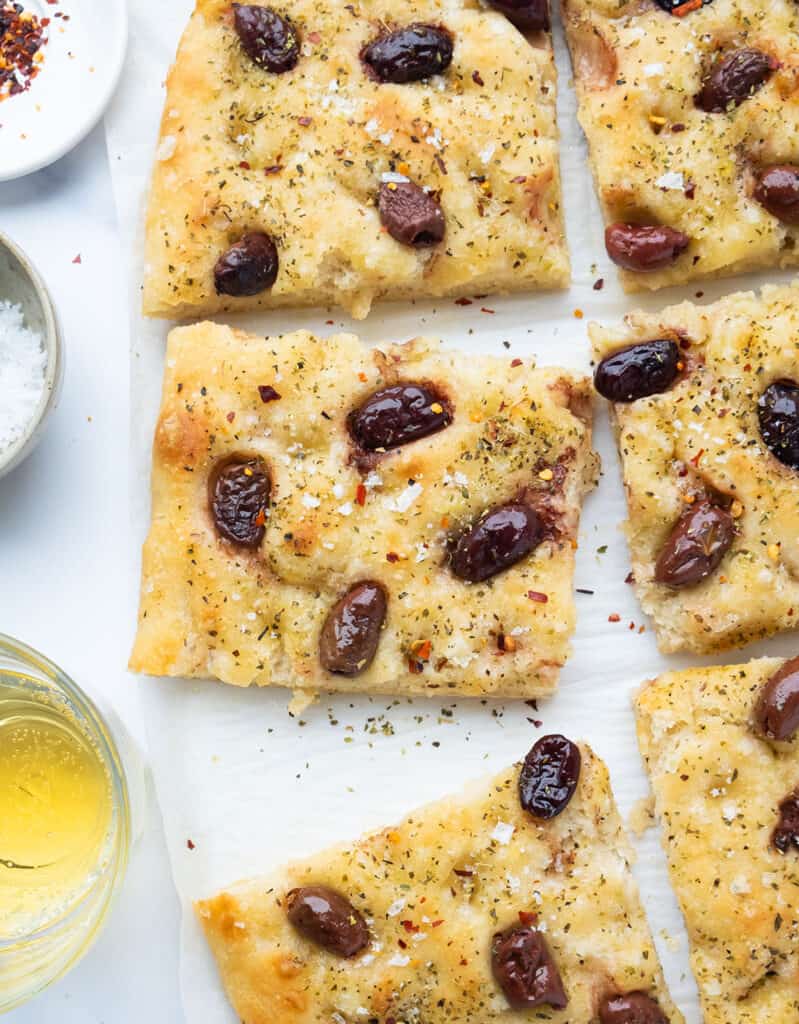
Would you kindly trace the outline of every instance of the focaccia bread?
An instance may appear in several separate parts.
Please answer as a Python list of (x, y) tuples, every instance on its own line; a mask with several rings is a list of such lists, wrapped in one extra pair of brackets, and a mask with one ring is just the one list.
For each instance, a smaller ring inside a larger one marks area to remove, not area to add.
[(795, 627), (799, 618), (799, 287), (765, 287), (760, 295), (738, 292), (704, 308), (685, 303), (653, 315), (631, 312), (622, 328), (590, 327), (597, 367), (596, 387), (611, 399), (628, 503), (627, 531), (636, 591), (645, 611), (653, 617), (661, 650), (706, 652), (727, 649)]
[(304, 331), (267, 339), (207, 323), (173, 330), (169, 338), (162, 407), (154, 444), (152, 526), (144, 551), (139, 630), (130, 666), (138, 671), (161, 675), (213, 677), (237, 685), (282, 685), (306, 692), (341, 691), (533, 697), (550, 693), (568, 653), (574, 618), (572, 579), (581, 498), (595, 482), (598, 461), (591, 447), (590, 381), (557, 369), (532, 369), (521, 361), (447, 351), (425, 339), (370, 350), (350, 334), (319, 339)]
[(169, 79), (147, 217), (144, 307), (146, 314), (173, 318), (257, 308), (337, 303), (361, 319), (375, 300), (566, 287), (570, 269), (562, 221), (555, 108), (556, 80), (550, 34), (540, 30), (525, 37), (503, 14), (466, 0), (409, 0), (399, 9), (387, 0), (295, 0), (276, 6), (231, 4), (228, 0), (198, 0)]
[(652, 784), (673, 886), (677, 894), (690, 936), (692, 966), (700, 991), (705, 1024), (790, 1024), (799, 1019), (799, 754), (795, 730), (799, 722), (799, 660), (785, 663), (766, 657), (746, 664), (667, 673), (643, 687), (636, 700), (639, 743)]
[(579, 105), (579, 118), (588, 140), (592, 170), (605, 221), (608, 253), (621, 268), (621, 282), (627, 291), (655, 289), (688, 281), (729, 275), (760, 267), (792, 266), (799, 263), (799, 88), (799, 8), (790, 0), (597, 0), (564, 0), (564, 18), (572, 55)]
[[(288, 866), (270, 877), (243, 882), (197, 905), (198, 916), (216, 958), (227, 994), (243, 1024), (354, 1024), (359, 1021), (404, 1024), (460, 1024), (539, 1020), (557, 1024), (681, 1023), (683, 1019), (670, 1000), (630, 868), (631, 851), (612, 797), (606, 766), (588, 749), (560, 737), (545, 737), (536, 744), (521, 770), (518, 765), (460, 795), (413, 813), (402, 824)], [(582, 762), (579, 778), (559, 776), (575, 793), (564, 810), (561, 802), (547, 811), (558, 815), (544, 820), (523, 809), (520, 800), (541, 783), (534, 770), (547, 754), (560, 766)], [(647, 1016), (621, 1015), (624, 1008), (646, 1009)]]

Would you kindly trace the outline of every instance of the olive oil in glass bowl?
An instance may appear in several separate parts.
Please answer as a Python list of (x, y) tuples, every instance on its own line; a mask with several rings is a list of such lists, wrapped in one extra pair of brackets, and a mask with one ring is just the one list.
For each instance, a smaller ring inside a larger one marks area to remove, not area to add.
[(48, 659), (15, 640), (0, 634), (0, 1013), (20, 1004), (64, 973), (87, 951), (102, 925), (125, 872), (130, 841), (130, 812), (128, 791), (122, 762), (110, 731), (94, 704)]

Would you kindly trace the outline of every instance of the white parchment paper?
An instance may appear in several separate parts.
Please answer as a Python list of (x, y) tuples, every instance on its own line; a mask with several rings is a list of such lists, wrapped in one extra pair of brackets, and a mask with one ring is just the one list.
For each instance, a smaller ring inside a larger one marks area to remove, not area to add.
[[(604, 462), (603, 478), (584, 509), (575, 585), (594, 592), (576, 595), (579, 616), (573, 655), (562, 675), (559, 695), (535, 711), (524, 704), (326, 697), (297, 720), (287, 715), (288, 691), (243, 691), (214, 683), (140, 679), (147, 714), (150, 747), (175, 879), (184, 908), (182, 943), (182, 990), (188, 1024), (235, 1024), (190, 905), (235, 880), (268, 871), (281, 863), (396, 820), (417, 805), (458, 789), (465, 781), (495, 771), (521, 757), (544, 730), (587, 739), (609, 766), (617, 799), (624, 815), (648, 792), (636, 744), (630, 695), (642, 681), (668, 668), (687, 666), (691, 660), (658, 655), (651, 630), (624, 580), (630, 568), (619, 525), (624, 516), (622, 487), (604, 407), (597, 410), (596, 443)], [(376, 306), (367, 321), (354, 324), (336, 310), (303, 310), (236, 318), (236, 324), (268, 334), (304, 327), (325, 334), (352, 329), (370, 343), (428, 333), (464, 350), (509, 353), (589, 371), (586, 325), (590, 318), (613, 323), (637, 305), (653, 310), (702, 292), (701, 301), (791, 275), (773, 273), (628, 299), (620, 290), (604, 253), (601, 219), (593, 192), (562, 33), (556, 28), (562, 173), (574, 281), (570, 292), (492, 299), (462, 308), (450, 301)], [(167, 322), (146, 322), (139, 313), (143, 206), (156, 144), (166, 72), (191, 9), (191, 0), (131, 0), (131, 47), (123, 82), (107, 120), (108, 143), (123, 237), (122, 258), (131, 262), (132, 464), (133, 541), (142, 543), (148, 526), (150, 446), (159, 401)], [(701, 1022), (682, 921), (670, 888), (655, 829), (636, 843), (639, 855), (635, 871), (672, 992), (690, 1024)], [(784, 637), (716, 660), (735, 661), (758, 655), (795, 653), (795, 641)], [(601, 276), (604, 289), (592, 289)]]

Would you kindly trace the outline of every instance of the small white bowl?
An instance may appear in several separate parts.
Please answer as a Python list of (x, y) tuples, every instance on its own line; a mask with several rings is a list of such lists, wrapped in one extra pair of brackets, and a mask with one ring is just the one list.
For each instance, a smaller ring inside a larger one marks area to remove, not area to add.
[(42, 278), (23, 252), (7, 237), (0, 233), (0, 299), (21, 306), (26, 326), (42, 336), (47, 359), (44, 390), (36, 411), (19, 438), (7, 448), (0, 451), (0, 478), (18, 465), (33, 449), (39, 441), (48, 418), (57, 404), (63, 378), (64, 361), (63, 342), (54, 305)]

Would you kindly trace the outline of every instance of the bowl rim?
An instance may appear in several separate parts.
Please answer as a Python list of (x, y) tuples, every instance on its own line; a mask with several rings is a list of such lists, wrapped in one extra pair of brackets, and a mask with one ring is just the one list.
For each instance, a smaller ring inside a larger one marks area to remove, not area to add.
[(45, 324), (44, 343), (47, 359), (43, 392), (36, 410), (18, 439), (0, 453), (0, 476), (5, 475), (18, 465), (32, 452), (42, 435), (46, 421), (58, 402), (62, 385), (65, 359), (63, 337), (53, 299), (39, 271), (24, 251), (8, 236), (0, 230), (0, 247), (7, 249), (22, 268), (33, 288), (37, 300), (41, 307)]

